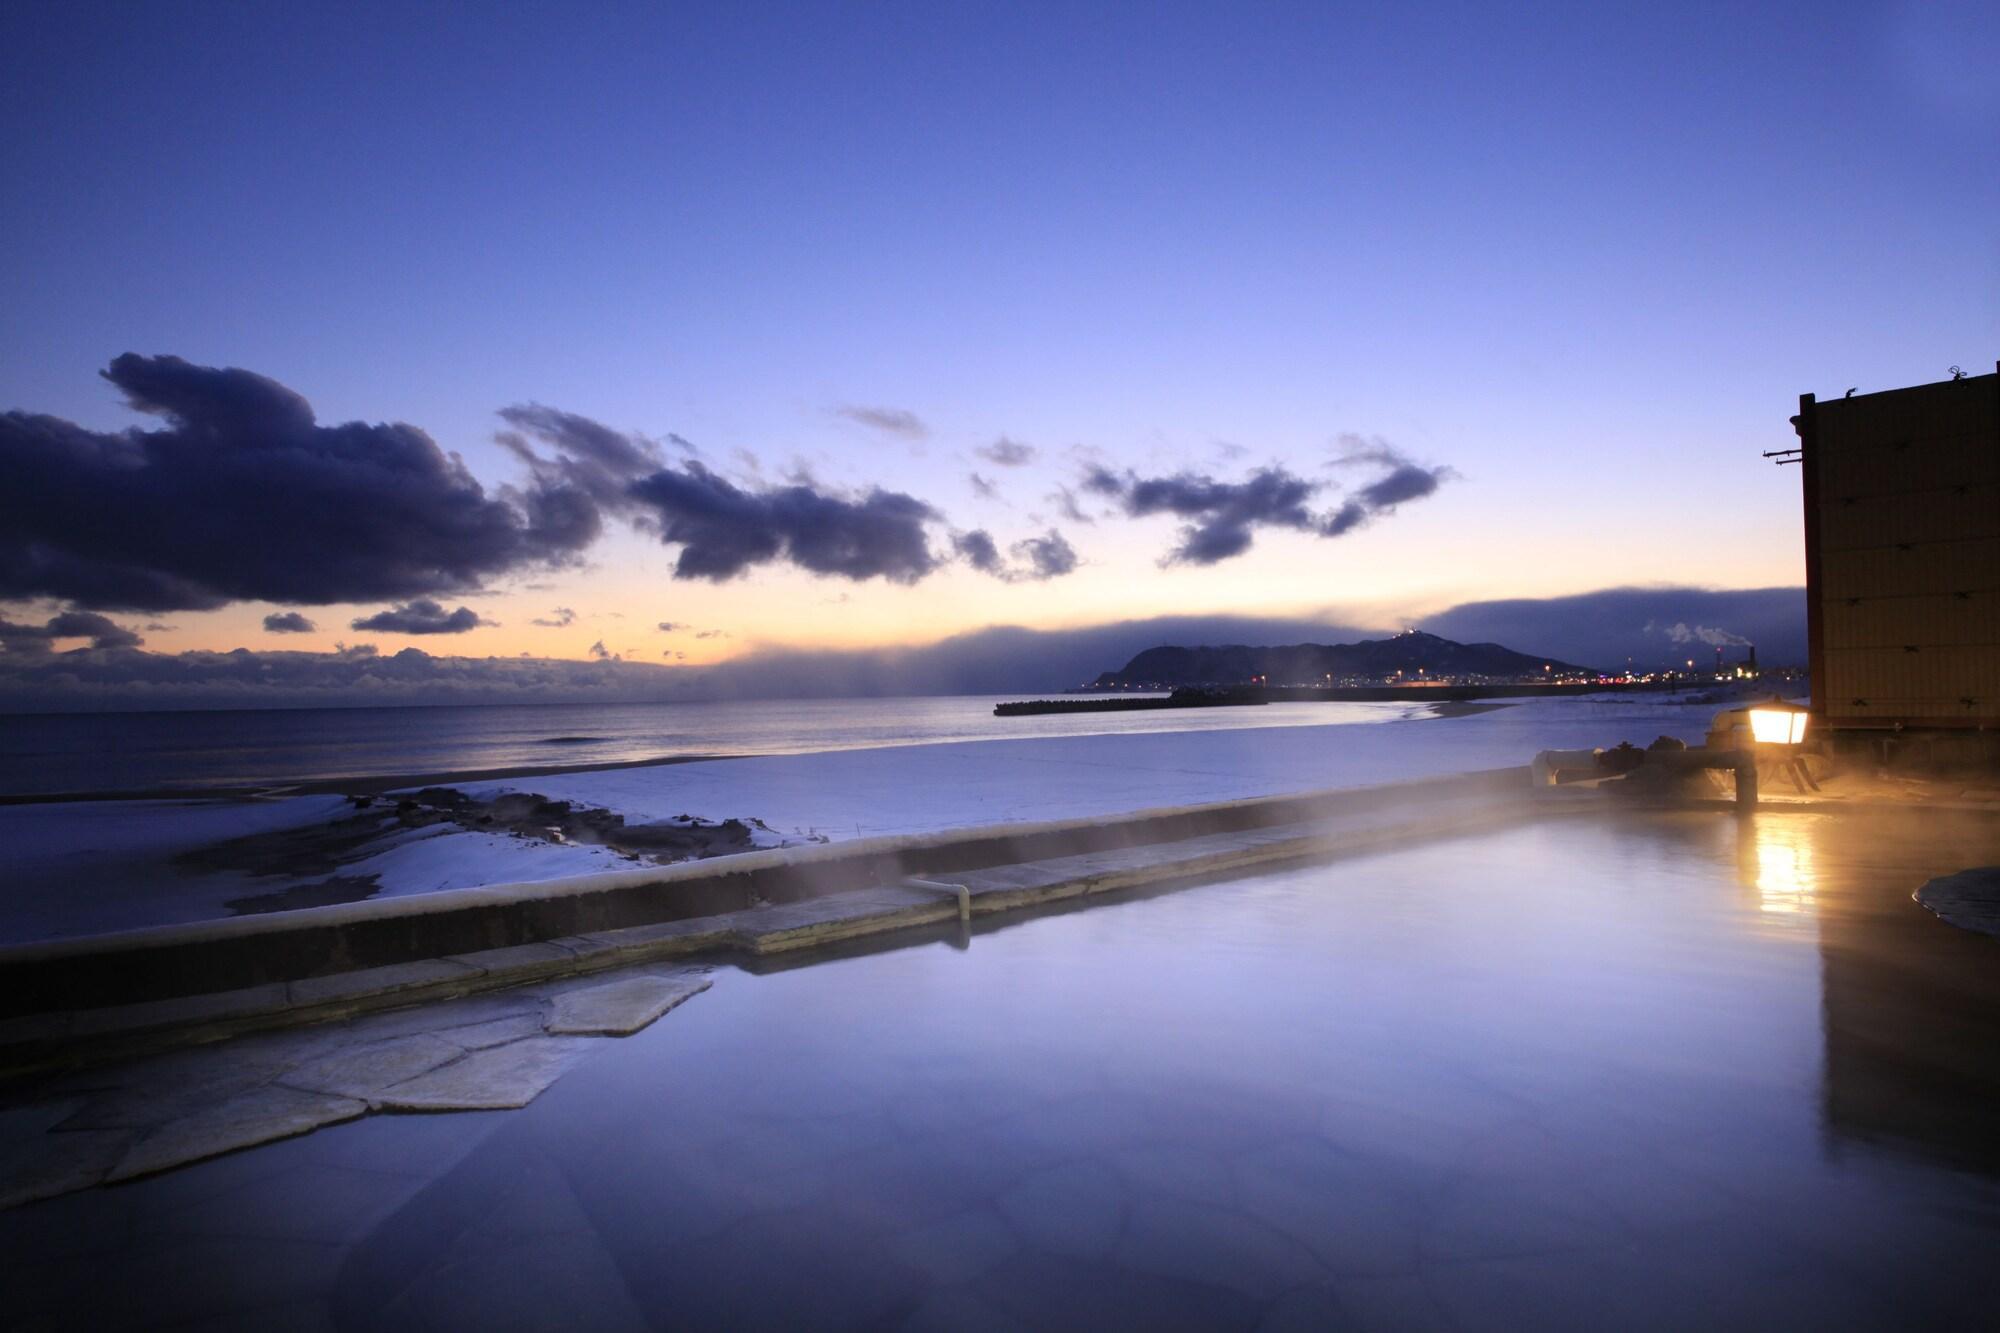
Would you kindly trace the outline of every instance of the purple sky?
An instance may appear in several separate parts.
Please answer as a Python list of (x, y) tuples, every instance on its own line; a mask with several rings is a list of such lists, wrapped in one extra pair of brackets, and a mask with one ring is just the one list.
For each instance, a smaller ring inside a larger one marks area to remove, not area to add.
[[(1989, 6), (514, 5), (484, 8), (14, 4), (0, 18), (0, 405), (107, 433), (145, 425), (97, 373), (125, 351), (257, 372), (306, 397), (320, 424), (408, 422), (459, 455), (492, 506), (515, 504), (535, 470), (494, 440), (503, 407), (540, 403), (611, 426), (646, 455), (614, 483), (664, 468), (639, 501), (603, 490), (601, 536), (579, 545), (525, 537), (445, 578), (245, 581), (194, 605), (137, 611), (37, 574), (14, 578), (0, 616), (38, 626), (64, 610), (109, 613), (160, 651), (372, 643), (480, 654), (712, 661), (756, 644), (860, 646), (924, 641), (994, 623), (1057, 627), (1173, 612), (1319, 615), (1388, 627), (1456, 603), (1657, 582), (1760, 588), (1800, 579), (1796, 479), (1756, 457), (1788, 443), (1794, 398), (1989, 371), (2000, 346), (2000, 12)], [(745, 565), (719, 547), (712, 500), (777, 545)], [(1306, 486), (1290, 509), (1242, 490), (1262, 471)], [(254, 532), (218, 499), (203, 532)], [(890, 513), (871, 494), (908, 499), (903, 528), (862, 527)], [(76, 556), (95, 559), (93, 519), (70, 516)], [(528, 558), (555, 549), (585, 563), (551, 571)], [(689, 458), (741, 501), (688, 481)]]

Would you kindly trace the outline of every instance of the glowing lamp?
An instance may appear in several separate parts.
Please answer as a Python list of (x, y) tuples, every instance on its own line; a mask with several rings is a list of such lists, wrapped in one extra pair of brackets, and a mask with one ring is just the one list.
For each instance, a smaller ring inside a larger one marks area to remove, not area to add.
[(1712, 724), (1708, 742), (1711, 748), (1737, 749), (1760, 746), (1796, 747), (1805, 740), (1809, 714), (1807, 709), (1775, 698), (1767, 702), (1725, 711), (1717, 715)]

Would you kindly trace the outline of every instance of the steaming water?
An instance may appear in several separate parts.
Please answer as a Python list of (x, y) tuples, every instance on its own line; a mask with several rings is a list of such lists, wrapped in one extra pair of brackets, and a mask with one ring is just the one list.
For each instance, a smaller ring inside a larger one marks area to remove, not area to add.
[(1951, 931), (1907, 899), (1927, 875), (2000, 855), (1992, 837), (1808, 816), (1662, 816), (1564, 821), (1033, 918), (955, 941), (930, 937), (760, 975), (723, 968), (711, 989), (634, 1038), (607, 1042), (528, 1109), (499, 1115), (376, 1117), (150, 1180), (0, 1215), (0, 1243), (21, 1259), (8, 1301), (28, 1322), (217, 1321), (222, 1310), (341, 1327), (1122, 1328), (1792, 1329), (1989, 1327), (2000, 1190), (1992, 1114), (2000, 1072), (2000, 992), (1990, 940)]
[(1002, 696), (654, 704), (268, 710), (0, 716), (0, 796), (193, 790), (344, 778), (617, 763), (677, 756), (793, 753), (967, 740), (1379, 722), (1406, 717), (1420, 709), (1409, 704), (1349, 703), (998, 718), (991, 711)]

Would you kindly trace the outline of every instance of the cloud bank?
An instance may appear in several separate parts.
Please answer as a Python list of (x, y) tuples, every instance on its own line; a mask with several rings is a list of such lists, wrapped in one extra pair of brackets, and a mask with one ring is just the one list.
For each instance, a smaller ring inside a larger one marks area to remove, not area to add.
[[(1671, 586), (1665, 587), (1618, 587), (1551, 599), (1513, 599), (1464, 604), (1419, 621), (1424, 630), (1465, 642), (1492, 641), (1612, 670), (1630, 661), (1639, 669), (1679, 665), (1701, 653), (1690, 651), (1690, 638), (1676, 639), (1669, 631), (1675, 626), (1707, 627), (1738, 645), (1756, 644), (1762, 662), (1803, 666), (1807, 659), (1805, 594), (1801, 587), (1723, 590)], [(1712, 662), (1712, 640), (1700, 640)]]
[[(120, 628), (100, 616), (41, 626), (0, 625), (0, 710), (44, 711), (123, 708), (244, 707), (473, 702), (635, 702), (670, 699), (1034, 694), (1078, 685), (1158, 644), (1283, 644), (1381, 638), (1394, 630), (1322, 617), (1178, 616), (1051, 631), (999, 625), (914, 648), (826, 652), (764, 650), (733, 659), (717, 670), (628, 662), (434, 656), (414, 648), (386, 656), (365, 645), (333, 653), (251, 652), (161, 654), (119, 644)], [(1567, 597), (1470, 603), (1421, 619), (1421, 628), (1464, 642), (1497, 642), (1522, 651), (1607, 667), (1667, 665), (1688, 654), (1658, 629), (1662, 624), (1726, 625), (1755, 643), (1768, 664), (1805, 661), (1805, 596), (1797, 587), (1723, 591), (1688, 588), (1615, 588)], [(100, 634), (103, 646), (50, 652), (49, 639), (60, 630), (73, 638)]]
[(475, 589), (494, 576), (571, 561), (600, 531), (599, 511), (588, 489), (560, 471), (533, 476), (526, 487), (492, 495), (421, 430), (405, 424), (319, 424), (304, 397), (260, 374), (127, 353), (102, 372), (134, 410), (163, 419), (160, 429), (99, 433), (54, 417), (13, 411), (0, 414), (0, 457), (8, 482), (0, 491), (0, 599), (59, 598), (91, 610), (206, 610), (240, 599), (313, 605), (401, 598)]

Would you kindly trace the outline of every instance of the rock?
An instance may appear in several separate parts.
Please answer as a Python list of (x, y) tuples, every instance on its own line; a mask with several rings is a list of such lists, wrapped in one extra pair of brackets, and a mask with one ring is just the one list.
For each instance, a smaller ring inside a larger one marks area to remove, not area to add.
[(2000, 865), (1970, 869), (1930, 880), (1914, 894), (1916, 901), (1936, 914), (1942, 921), (1959, 928), (2000, 936)]
[(1597, 767), (1600, 772), (1610, 774), (1630, 773), (1644, 764), (1645, 752), (1636, 748), (1628, 741), (1621, 741), (1617, 747), (1600, 752), (1597, 757)]
[(464, 1058), (384, 1090), (377, 1105), (390, 1110), (429, 1111), (515, 1109), (526, 1105), (552, 1084), (585, 1052), (587, 1041), (561, 1038), (534, 1038), (470, 1053)]
[(708, 977), (696, 974), (643, 974), (600, 985), (565, 992), (556, 996), (545, 1030), (556, 1035), (626, 1035), (640, 1030), (711, 984)]
[(112, 1182), (148, 1175), (243, 1148), (304, 1133), (325, 1125), (356, 1118), (369, 1110), (364, 1100), (274, 1086), (256, 1090), (159, 1127), (132, 1146), (105, 1178)]

